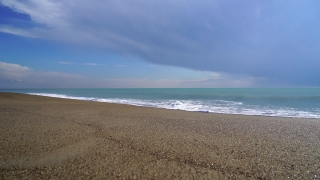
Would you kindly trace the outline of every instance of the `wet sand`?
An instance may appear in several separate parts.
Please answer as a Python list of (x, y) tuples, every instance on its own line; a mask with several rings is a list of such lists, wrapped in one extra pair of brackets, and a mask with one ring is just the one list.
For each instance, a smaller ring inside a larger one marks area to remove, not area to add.
[(36, 96), (6, 93), (0, 93), (0, 179), (131, 179), (276, 179), (316, 179), (320, 177), (320, 119), (306, 119), (217, 114), (179, 111), (124, 105), (61, 99)]

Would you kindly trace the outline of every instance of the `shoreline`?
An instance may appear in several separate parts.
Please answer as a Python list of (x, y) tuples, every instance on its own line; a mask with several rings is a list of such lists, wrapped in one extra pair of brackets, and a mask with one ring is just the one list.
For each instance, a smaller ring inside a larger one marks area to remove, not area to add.
[(258, 178), (274, 179), (293, 178), (313, 179), (320, 176), (320, 123), (319, 119), (224, 114), (195, 112), (99, 102), (65, 99), (14, 93), (0, 93), (0, 124), (3, 129), (0, 133), (1, 142), (0, 153), (0, 179), (21, 178), (87, 178), (162, 179), (201, 179), (222, 179), (235, 178), (239, 179)]
[[(63, 99), (75, 100), (93, 102), (99, 102), (113, 104), (127, 105), (131, 106), (142, 107), (153, 108), (162, 109), (173, 110), (177, 110), (189, 112), (193, 112), (208, 113), (217, 114), (234, 115), (253, 116), (269, 117), (282, 118), (291, 118), (310, 119), (320, 119), (319, 117), (302, 117), (286, 116), (268, 115), (247, 114), (235, 113), (224, 113), (205, 111), (207, 110), (201, 111), (196, 111), (180, 109), (173, 109), (161, 107), (147, 106), (143, 105), (139, 105), (122, 103), (109, 102), (105, 102), (93, 100), (86, 99), (88, 100), (82, 99), (76, 99), (79, 98), (88, 98), (86, 97), (69, 97), (71, 98), (58, 97), (42, 95), (31, 93), (14, 93), (17, 94), (22, 94), (38, 96), (54, 98)], [(9, 93), (11, 93), (10, 91)]]

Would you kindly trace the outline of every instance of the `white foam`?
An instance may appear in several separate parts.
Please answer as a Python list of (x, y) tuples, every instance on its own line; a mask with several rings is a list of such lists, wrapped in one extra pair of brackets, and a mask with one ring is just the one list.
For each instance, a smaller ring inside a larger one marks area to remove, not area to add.
[(320, 118), (320, 111), (319, 109), (312, 112), (302, 111), (291, 108), (285, 108), (267, 107), (251, 106), (245, 105), (241, 102), (228, 101), (220, 100), (212, 100), (208, 101), (204, 100), (149, 100), (131, 99), (109, 98), (80, 97), (64, 95), (64, 94), (37, 93), (36, 93), (28, 93), (34, 95), (45, 96), (59, 98), (80, 100), (91, 101), (103, 102), (110, 103), (125, 104), (139, 106), (151, 107), (160, 108), (182, 110), (189, 111), (206, 112), (228, 114), (256, 115), (263, 116), (291, 117), (302, 118)]

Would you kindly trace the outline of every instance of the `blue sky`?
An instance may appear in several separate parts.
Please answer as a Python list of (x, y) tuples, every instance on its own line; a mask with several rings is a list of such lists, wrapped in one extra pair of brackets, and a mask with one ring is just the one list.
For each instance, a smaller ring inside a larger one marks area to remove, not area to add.
[(121, 87), (320, 87), (320, 11), (320, 1), (316, 0), (267, 0), (240, 1), (234, 0), (165, 0), (161, 1), (139, 0), (96, 1), (80, 0), (0, 0), (0, 88), (36, 88), (89, 87), (98, 88)]

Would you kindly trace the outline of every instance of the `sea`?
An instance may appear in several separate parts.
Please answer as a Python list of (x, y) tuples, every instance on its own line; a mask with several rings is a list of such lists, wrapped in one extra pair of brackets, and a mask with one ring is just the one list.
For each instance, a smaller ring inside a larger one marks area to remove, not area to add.
[(110, 89), (22, 89), (0, 90), (1, 91), (12, 92), (52, 97), (70, 99), (89, 101), (124, 104), (157, 108), (174, 109), (178, 110), (202, 112), (209, 113), (238, 114), (247, 115), (272, 116), (281, 117), (306, 118), (320, 118), (320, 88), (149, 88), (129, 88), (119, 89), (114, 88)]

